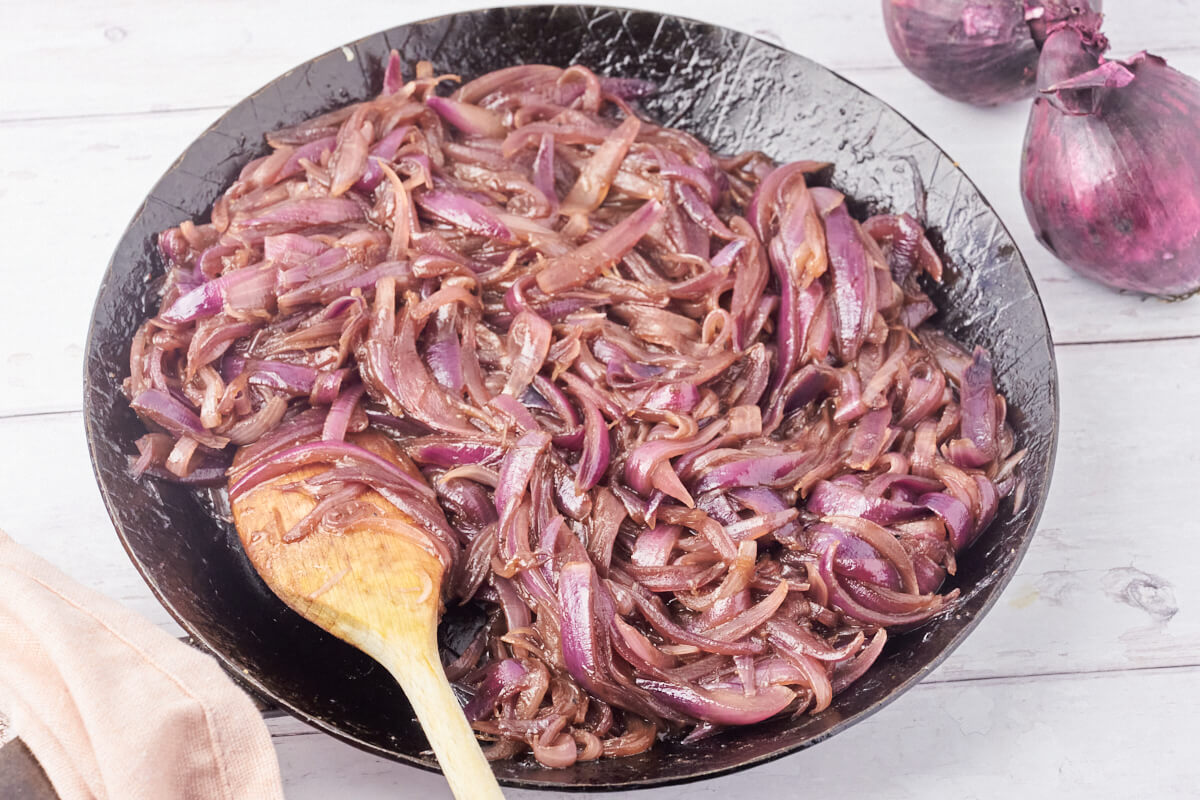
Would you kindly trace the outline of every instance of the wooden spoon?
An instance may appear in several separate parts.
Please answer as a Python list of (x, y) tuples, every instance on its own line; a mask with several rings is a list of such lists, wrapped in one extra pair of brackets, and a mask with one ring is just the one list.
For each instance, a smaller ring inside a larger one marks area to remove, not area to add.
[[(302, 467), (242, 495), (233, 504), (234, 520), (246, 554), (270, 589), (300, 615), (373, 657), (395, 677), (410, 701), (456, 798), (463, 800), (504, 798), (440, 665), (436, 640), (443, 567), (433, 551), (422, 544), (427, 537), (409, 518), (375, 491), (359, 497), (379, 507), (381, 516), (370, 517), (338, 534), (316, 531), (293, 543), (281, 539), (317, 502), (304, 493), (279, 488), (321, 472), (324, 467)], [(413, 471), (411, 464), (390, 439), (371, 430), (347, 439)]]

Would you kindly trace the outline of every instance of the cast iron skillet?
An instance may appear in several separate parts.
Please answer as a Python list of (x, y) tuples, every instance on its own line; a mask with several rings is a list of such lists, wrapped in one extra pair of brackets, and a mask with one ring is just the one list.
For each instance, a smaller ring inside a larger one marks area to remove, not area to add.
[(909, 212), (929, 225), (947, 261), (948, 279), (932, 293), (942, 311), (937, 323), (964, 343), (990, 349), (1021, 447), (1029, 448), (1023, 468), (1029, 485), (1024, 508), (1015, 515), (1008, 500), (981, 541), (962, 557), (952, 584), (964, 592), (958, 611), (911, 635), (894, 637), (875, 667), (823, 713), (797, 721), (779, 720), (713, 737), (688, 747), (664, 741), (638, 757), (581, 763), (562, 771), (545, 770), (528, 761), (499, 762), (494, 768), (505, 785), (553, 789), (627, 789), (701, 779), (764, 762), (815, 743), (870, 715), (924, 677), (963, 640), (1000, 594), (1027, 548), (1047, 492), (1057, 436), (1057, 378), (1048, 325), (1026, 265), (999, 218), (950, 158), (889, 106), (818, 64), (744, 34), (674, 16), (592, 7), (533, 6), (462, 13), (397, 27), (350, 44), (300, 65), (232, 108), (192, 144), (154, 187), (122, 237), (100, 288), (91, 325), (85, 379), (86, 428), (97, 479), (119, 537), (152, 590), (180, 624), (237, 676), (303, 720), (374, 753), (436, 770), (403, 696), (389, 676), (365, 655), (320, 631), (286, 608), (256, 576), (244, 556), (234, 531), (193, 494), (174, 485), (130, 480), (125, 461), (142, 429), (121, 393), (132, 331), (157, 306), (147, 281), (161, 271), (154, 235), (186, 218), (200, 218), (248, 160), (266, 151), (262, 133), (378, 92), (387, 51), (397, 48), (407, 69), (420, 58), (467, 78), (513, 63), (584, 64), (603, 74), (652, 79), (662, 90), (644, 105), (657, 121), (688, 130), (721, 152), (760, 148), (778, 160), (805, 158), (835, 162), (830, 182), (853, 198), (859, 216), (875, 208)]

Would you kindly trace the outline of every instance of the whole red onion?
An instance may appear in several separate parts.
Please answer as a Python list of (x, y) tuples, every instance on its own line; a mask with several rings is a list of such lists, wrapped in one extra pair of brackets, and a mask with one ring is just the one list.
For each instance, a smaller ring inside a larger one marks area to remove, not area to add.
[(1099, 25), (1100, 0), (1066, 2), (1062, 0), (882, 0), (886, 29), (893, 49), (907, 68), (936, 90), (952, 98), (981, 106), (996, 105), (1033, 95), (1039, 52), (1048, 25), (1070, 19), (1093, 30)]
[(1169, 297), (1184, 296), (1200, 288), (1200, 82), (1169, 67), (1163, 59), (1142, 52), (1125, 62), (1105, 60), (1087, 35), (1066, 27), (1053, 33), (1045, 44), (1037, 81), (1040, 93), (1031, 110), (1022, 160), (1021, 183), (1026, 212), (1041, 243), (1076, 271), (1113, 287)]

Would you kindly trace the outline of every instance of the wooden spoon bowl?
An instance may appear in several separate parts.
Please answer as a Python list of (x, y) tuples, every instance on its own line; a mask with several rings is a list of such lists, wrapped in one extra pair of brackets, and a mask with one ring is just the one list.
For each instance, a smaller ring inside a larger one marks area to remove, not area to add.
[[(298, 614), (370, 655), (391, 673), (404, 690), (413, 707), (455, 796), (461, 800), (503, 797), (442, 669), (436, 641), (443, 567), (427, 537), (410, 518), (376, 492), (369, 491), (357, 498), (376, 507), (379, 513), (347, 526), (343, 532), (330, 532), (319, 527), (297, 541), (284, 541), (284, 535), (313, 510), (318, 501), (294, 485), (324, 471), (322, 466), (304, 466), (241, 494), (232, 504), (235, 525), (248, 558), (270, 589)], [(410, 471), (416, 471), (390, 439), (371, 430), (347, 438)], [(233, 463), (235, 471), (243, 460), (241, 451)]]

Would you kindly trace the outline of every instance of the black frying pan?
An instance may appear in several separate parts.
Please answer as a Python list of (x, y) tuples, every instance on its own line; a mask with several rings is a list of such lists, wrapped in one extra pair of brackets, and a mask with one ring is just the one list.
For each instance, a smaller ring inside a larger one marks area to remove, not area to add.
[(961, 561), (951, 584), (964, 594), (958, 611), (913, 635), (895, 637), (873, 669), (822, 714), (797, 721), (776, 720), (686, 746), (665, 742), (637, 757), (581, 763), (562, 771), (546, 770), (529, 761), (499, 762), (495, 770), (505, 785), (559, 789), (625, 789), (700, 779), (766, 761), (815, 743), (870, 715), (928, 674), (964, 639), (1000, 594), (1027, 548), (1046, 495), (1057, 437), (1057, 377), (1047, 322), (1025, 262), (994, 211), (950, 158), (889, 106), (818, 64), (743, 34), (674, 16), (591, 7), (535, 6), (464, 13), (396, 27), (303, 63), (232, 108), (192, 144), (152, 190), (122, 237), (100, 288), (90, 329), (85, 376), (85, 421), (97, 480), (119, 536), (151, 589), (184, 628), (238, 676), (299, 718), (371, 752), (435, 770), (424, 738), (394, 680), (368, 657), (308, 624), (278, 601), (248, 565), (232, 527), (186, 489), (153, 481), (135, 482), (126, 473), (126, 456), (143, 430), (118, 388), (128, 372), (129, 337), (156, 304), (146, 279), (161, 271), (154, 235), (187, 218), (201, 218), (246, 161), (266, 151), (262, 133), (378, 92), (388, 49), (397, 48), (407, 68), (421, 58), (468, 78), (516, 62), (582, 63), (604, 74), (652, 79), (662, 90), (644, 105), (657, 121), (688, 130), (721, 152), (760, 148), (779, 160), (806, 158), (835, 162), (830, 182), (854, 199), (859, 216), (873, 209), (908, 211), (929, 225), (948, 265), (948, 278), (932, 295), (943, 310), (937, 323), (965, 343), (990, 349), (1020, 445), (1026, 447), (1027, 500), (1019, 514), (1005, 501), (994, 524)]

